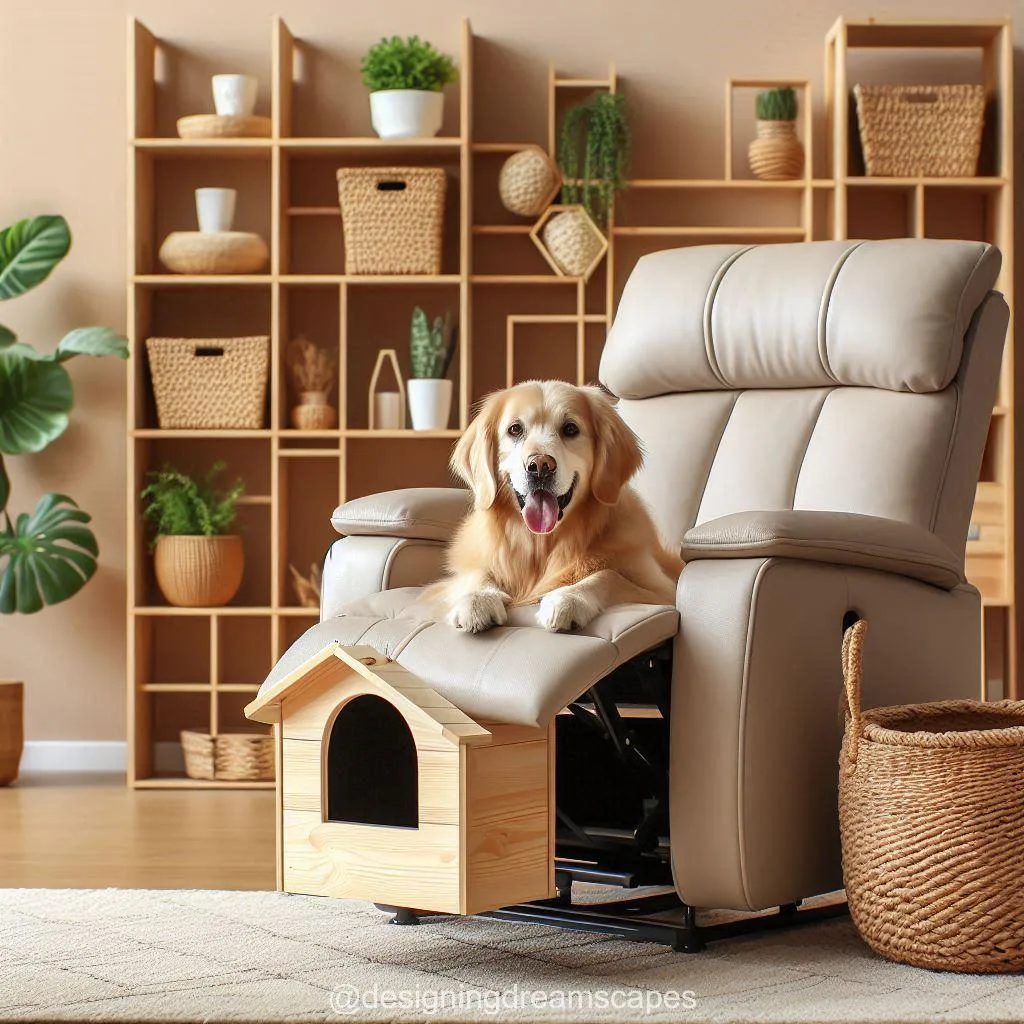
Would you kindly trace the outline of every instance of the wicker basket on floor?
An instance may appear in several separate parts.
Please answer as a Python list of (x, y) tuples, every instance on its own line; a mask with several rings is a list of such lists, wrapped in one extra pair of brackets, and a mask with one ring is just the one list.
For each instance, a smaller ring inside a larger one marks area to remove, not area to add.
[(194, 779), (232, 781), (272, 781), (275, 777), (274, 741), (272, 735), (252, 732), (240, 733), (221, 733), (215, 736), (197, 730), (182, 730), (180, 737), (185, 761), (186, 775)]
[(237, 338), (192, 339), (184, 338), (149, 338), (146, 343), (159, 425), (161, 429), (259, 429), (263, 426), (269, 365), (269, 336)]
[(976, 175), (984, 120), (985, 98), (983, 86), (976, 85), (908, 86), (886, 85), (869, 86), (858, 84), (853, 87), (867, 175), (891, 177), (970, 177)]
[(436, 275), (441, 273), (442, 234), (447, 176), (443, 168), (392, 167), (388, 168), (342, 168), (337, 171), (339, 202), (343, 224), (346, 274), (361, 275), (418, 274)]
[(861, 710), (862, 649), (867, 625), (860, 621), (847, 630), (842, 648), (848, 718), (840, 765), (839, 804), (844, 876), (851, 915), (860, 935), (879, 954), (914, 966), (946, 971), (992, 973), (1024, 970), (1024, 702), (985, 703), (967, 700)]

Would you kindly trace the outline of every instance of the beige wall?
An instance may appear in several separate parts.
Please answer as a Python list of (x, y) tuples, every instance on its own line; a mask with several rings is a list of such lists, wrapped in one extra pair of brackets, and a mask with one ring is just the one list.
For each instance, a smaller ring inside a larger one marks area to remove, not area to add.
[[(418, 33), (454, 50), (457, 17), (466, 12), (485, 41), (478, 49), (476, 135), (490, 139), (543, 137), (544, 76), (549, 59), (568, 73), (596, 74), (614, 59), (632, 104), (637, 173), (646, 176), (711, 176), (721, 174), (721, 98), (725, 77), (810, 76), (819, 108), (824, 33), (837, 15), (930, 17), (1007, 16), (1017, 7), (1024, 37), (1024, 3), (1005, 0), (891, 0), (887, 3), (831, 0), (683, 2), (679, 0), (578, 0), (501, 2), (490, 0), (393, 0), (387, 5), (326, 0), (35, 0), (29, 3), (0, 3), (0, 136), (5, 150), (0, 179), (0, 224), (34, 213), (61, 212), (76, 234), (73, 253), (44, 289), (0, 309), (0, 318), (28, 340), (48, 347), (70, 326), (101, 322), (125, 328), (125, 24), (134, 13), (158, 35), (209, 62), (254, 69), (268, 79), (270, 18), (281, 13), (295, 32), (355, 62), (364, 47), (383, 33)], [(116, 739), (124, 737), (124, 368), (80, 359), (72, 365), (78, 407), (69, 432), (45, 453), (12, 466), (16, 508), (28, 508), (45, 489), (67, 491), (92, 513), (102, 553), (100, 572), (78, 599), (33, 617), (0, 620), (0, 674), (27, 680), (29, 739)]]

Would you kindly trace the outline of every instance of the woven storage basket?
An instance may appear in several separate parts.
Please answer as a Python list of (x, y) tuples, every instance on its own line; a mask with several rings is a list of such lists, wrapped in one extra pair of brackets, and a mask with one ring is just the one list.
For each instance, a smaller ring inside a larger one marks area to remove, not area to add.
[(839, 805), (845, 882), (852, 918), (862, 937), (878, 954), (919, 967), (960, 972), (1011, 972), (1024, 967), (1024, 702), (985, 703), (966, 700), (861, 710), (861, 663), (866, 624), (860, 621), (848, 629), (843, 642), (843, 669), (849, 715), (840, 763)]
[(198, 339), (176, 338), (149, 338), (146, 343), (160, 429), (259, 429), (263, 426), (269, 363), (269, 336), (237, 338)]
[(339, 201), (343, 223), (346, 274), (361, 275), (413, 274), (436, 275), (441, 273), (442, 234), (446, 185), (444, 168), (393, 168), (342, 168), (337, 171)]
[(184, 730), (180, 736), (188, 777), (196, 779), (234, 781), (262, 781), (275, 779), (274, 741), (272, 735), (260, 733), (222, 733), (215, 736), (200, 731)]
[(860, 134), (867, 175), (904, 177), (923, 176), (946, 177), (970, 177), (976, 174), (984, 119), (985, 95), (982, 85), (908, 86), (885, 85), (871, 86), (854, 85)]

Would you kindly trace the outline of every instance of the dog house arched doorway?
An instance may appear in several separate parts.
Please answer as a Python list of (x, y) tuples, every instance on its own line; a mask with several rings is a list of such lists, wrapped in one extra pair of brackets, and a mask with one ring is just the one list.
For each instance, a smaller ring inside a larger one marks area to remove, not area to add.
[(413, 735), (403, 715), (387, 700), (373, 694), (364, 694), (348, 700), (337, 712), (327, 737), (324, 807), (326, 821), (410, 828), (419, 827), (418, 760)]

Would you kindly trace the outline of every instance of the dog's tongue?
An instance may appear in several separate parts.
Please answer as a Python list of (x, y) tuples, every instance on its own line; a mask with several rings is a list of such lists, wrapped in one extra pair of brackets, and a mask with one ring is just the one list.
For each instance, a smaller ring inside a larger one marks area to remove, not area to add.
[(522, 513), (528, 528), (533, 532), (539, 534), (545, 534), (553, 530), (557, 522), (559, 511), (557, 499), (554, 494), (544, 490), (535, 490), (526, 498)]

